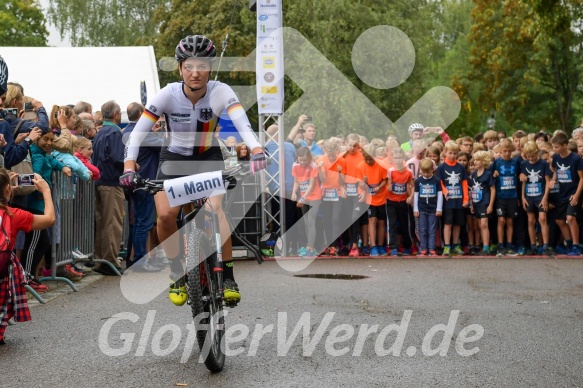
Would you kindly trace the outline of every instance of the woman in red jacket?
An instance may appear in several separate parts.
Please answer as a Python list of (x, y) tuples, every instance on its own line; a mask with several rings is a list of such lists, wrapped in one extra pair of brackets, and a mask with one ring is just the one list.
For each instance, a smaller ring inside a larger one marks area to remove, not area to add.
[(37, 173), (32, 181), (36, 188), (43, 196), (45, 204), (44, 214), (38, 215), (16, 208), (7, 207), (12, 194), (12, 190), (16, 185), (18, 174), (0, 168), (0, 345), (4, 345), (4, 332), (10, 319), (14, 317), (16, 322), (23, 322), (31, 320), (24, 287), (25, 281), (23, 268), (13, 252), (15, 242), (18, 231), (26, 232), (48, 228), (55, 224), (55, 215), (50, 188), (46, 181)]

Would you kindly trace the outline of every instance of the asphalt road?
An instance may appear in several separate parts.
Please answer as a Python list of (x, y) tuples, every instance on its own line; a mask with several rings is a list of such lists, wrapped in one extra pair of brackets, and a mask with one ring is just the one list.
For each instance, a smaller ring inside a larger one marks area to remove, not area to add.
[[(258, 265), (253, 261), (237, 262), (236, 276), (243, 293), (243, 302), (227, 315), (230, 351), (242, 353), (227, 358), (225, 369), (220, 374), (212, 374), (198, 361), (199, 349), (189, 350), (190, 307), (175, 307), (162, 295), (146, 305), (132, 304), (121, 295), (119, 278), (101, 278), (77, 293), (71, 293), (32, 308), (33, 322), (8, 327), (6, 334), (7, 345), (0, 347), (0, 385), (4, 387), (105, 387), (170, 387), (186, 384), (191, 387), (275, 387), (498, 386), (525, 387), (583, 386), (583, 260), (503, 259), (437, 259), (407, 259), (317, 260), (300, 274), (346, 274), (368, 276), (361, 280), (344, 280), (297, 278), (273, 261)], [(293, 340), (293, 331), (297, 324), (303, 325)], [(448, 322), (452, 338), (443, 334)], [(116, 314), (125, 320), (111, 320)]]

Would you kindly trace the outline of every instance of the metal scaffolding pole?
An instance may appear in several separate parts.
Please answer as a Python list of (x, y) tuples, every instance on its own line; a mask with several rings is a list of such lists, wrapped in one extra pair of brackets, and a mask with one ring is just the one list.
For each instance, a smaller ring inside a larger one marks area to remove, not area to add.
[[(277, 233), (281, 238), (282, 247), (287, 247), (283, 232), (285, 223), (285, 161), (284, 142), (285, 142), (283, 122), (283, 115), (259, 115), (259, 136), (261, 144), (265, 145), (270, 142), (276, 142), (278, 151), (268, 156), (269, 163), (277, 163), (278, 167), (278, 172), (272, 176), (267, 170), (262, 171), (261, 176), (261, 183), (262, 193), (261, 197), (262, 219), (262, 230), (267, 232), (269, 223), (271, 226), (271, 230)], [(274, 134), (270, 136), (265, 130), (272, 124), (278, 124), (278, 131)], [(278, 204), (279, 212), (273, 212), (273, 206), (276, 202)], [(270, 182), (272, 187), (276, 187), (275, 190), (269, 190)], [(283, 250), (281, 254), (286, 254)]]

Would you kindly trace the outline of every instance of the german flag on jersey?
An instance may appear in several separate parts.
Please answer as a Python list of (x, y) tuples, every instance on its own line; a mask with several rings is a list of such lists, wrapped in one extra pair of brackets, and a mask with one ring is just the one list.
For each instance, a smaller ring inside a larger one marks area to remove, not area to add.
[(142, 115), (144, 117), (154, 122), (154, 123), (158, 121), (159, 117), (159, 116), (153, 113), (147, 109), (145, 109)]
[(198, 148), (198, 153), (202, 153), (210, 148), (212, 145), (217, 122), (213, 117), (209, 122), (205, 122), (197, 121), (197, 134), (195, 144), (195, 149)]

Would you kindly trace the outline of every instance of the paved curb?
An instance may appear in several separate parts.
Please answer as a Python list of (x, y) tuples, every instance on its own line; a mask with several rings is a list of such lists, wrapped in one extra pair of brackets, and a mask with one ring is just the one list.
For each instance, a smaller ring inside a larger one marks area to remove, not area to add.
[[(64, 295), (70, 294), (76, 292), (64, 282), (54, 281), (46, 281), (42, 283), (49, 287), (49, 291), (44, 293), (38, 293), (47, 303)], [(94, 272), (90, 272), (78, 281), (73, 281), (74, 284), (80, 291), (88, 286), (105, 277), (105, 276)], [(42, 305), (32, 294), (27, 292), (27, 295), (29, 308), (37, 307)]]

